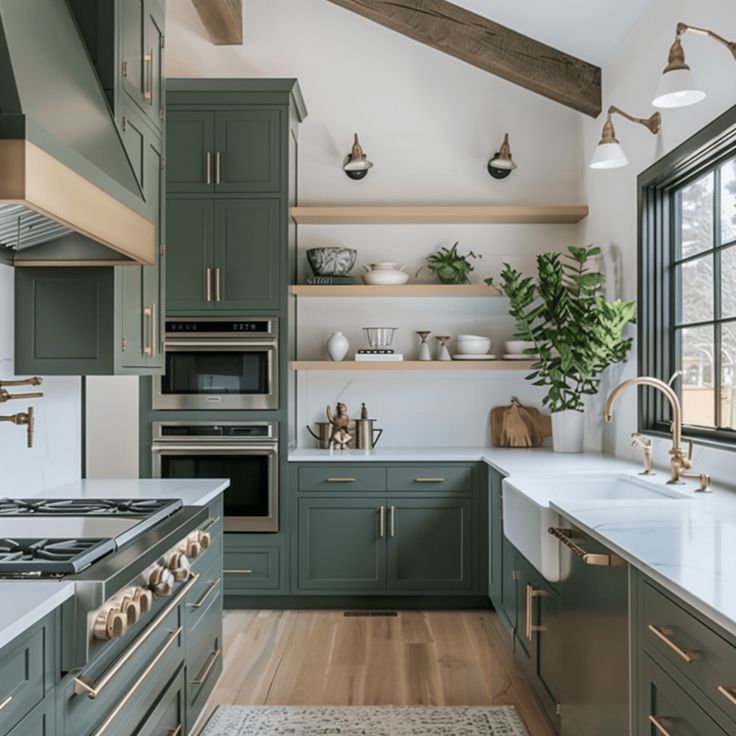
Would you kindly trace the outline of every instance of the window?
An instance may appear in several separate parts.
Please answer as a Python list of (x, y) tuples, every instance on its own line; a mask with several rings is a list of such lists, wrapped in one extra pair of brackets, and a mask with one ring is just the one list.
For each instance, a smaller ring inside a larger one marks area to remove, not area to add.
[[(732, 109), (639, 176), (640, 226), (639, 259), (640, 338), (639, 361), (640, 373), (670, 381), (673, 376), (683, 405), (683, 420), (686, 434), (692, 438), (736, 446), (736, 107)], [(647, 389), (640, 404), (640, 430), (654, 432), (669, 432), (669, 409), (662, 397)]]

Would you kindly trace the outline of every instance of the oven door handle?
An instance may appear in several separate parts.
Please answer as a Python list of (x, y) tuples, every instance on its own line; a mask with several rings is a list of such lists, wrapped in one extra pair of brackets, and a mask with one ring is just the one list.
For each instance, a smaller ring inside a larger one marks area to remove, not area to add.
[(258, 349), (276, 348), (277, 344), (277, 340), (256, 340), (244, 342), (240, 341), (218, 340), (180, 340), (167, 338), (165, 342), (167, 349), (213, 348), (226, 348), (235, 351), (252, 351)]
[(211, 444), (187, 444), (181, 443), (173, 444), (156, 444), (152, 445), (152, 452), (157, 453), (165, 452), (188, 453), (193, 451), (198, 452), (211, 452), (214, 454), (219, 454), (235, 451), (242, 455), (263, 454), (276, 455), (278, 452), (276, 445), (246, 445), (224, 444), (214, 442)]

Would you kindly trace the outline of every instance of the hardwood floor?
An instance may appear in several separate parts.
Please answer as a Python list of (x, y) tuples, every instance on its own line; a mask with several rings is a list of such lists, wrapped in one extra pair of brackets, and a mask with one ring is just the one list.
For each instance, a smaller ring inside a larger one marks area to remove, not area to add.
[(399, 612), (396, 617), (345, 616), (342, 611), (227, 611), (224, 618), (224, 671), (208, 703), (207, 714), (218, 704), (313, 705), (475, 705), (515, 704), (532, 736), (551, 736), (552, 732), (501, 635), (495, 613), (484, 611), (443, 612)]

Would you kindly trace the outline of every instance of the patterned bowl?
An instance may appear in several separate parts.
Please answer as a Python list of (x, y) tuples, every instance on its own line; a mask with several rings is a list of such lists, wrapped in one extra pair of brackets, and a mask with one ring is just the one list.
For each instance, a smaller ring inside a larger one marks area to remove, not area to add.
[(348, 276), (355, 264), (357, 255), (357, 251), (354, 249), (336, 246), (330, 246), (308, 249), (306, 252), (307, 259), (315, 276)]

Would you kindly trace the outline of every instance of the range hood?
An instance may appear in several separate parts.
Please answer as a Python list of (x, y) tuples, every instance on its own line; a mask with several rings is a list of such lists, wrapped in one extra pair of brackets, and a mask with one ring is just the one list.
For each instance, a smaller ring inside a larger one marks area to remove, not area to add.
[(0, 260), (16, 265), (29, 266), (66, 265), (133, 265), (154, 263), (156, 248), (155, 215), (144, 199), (98, 79), (66, 0), (0, 0)]

